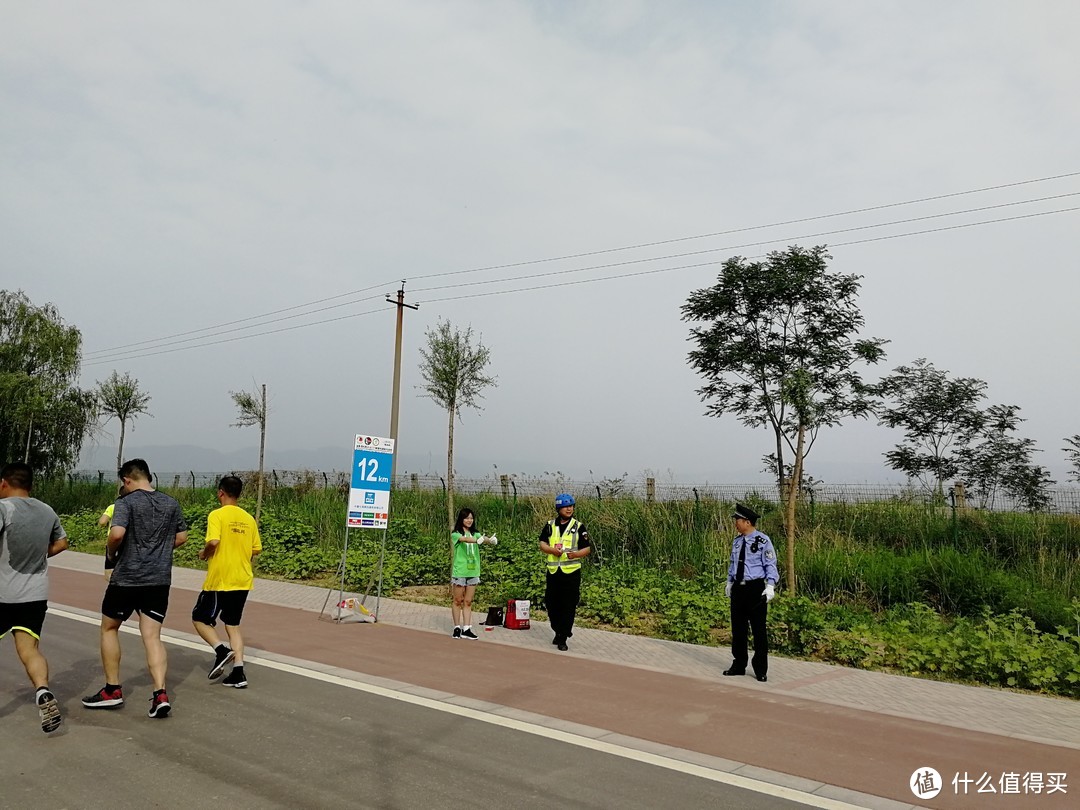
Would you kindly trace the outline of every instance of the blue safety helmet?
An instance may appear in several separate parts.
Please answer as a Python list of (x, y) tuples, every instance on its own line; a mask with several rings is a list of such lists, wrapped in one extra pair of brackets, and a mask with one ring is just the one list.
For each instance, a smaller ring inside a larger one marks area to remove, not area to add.
[(560, 509), (566, 507), (575, 505), (575, 501), (572, 495), (564, 493), (558, 495), (555, 500), (555, 505), (556, 509)]

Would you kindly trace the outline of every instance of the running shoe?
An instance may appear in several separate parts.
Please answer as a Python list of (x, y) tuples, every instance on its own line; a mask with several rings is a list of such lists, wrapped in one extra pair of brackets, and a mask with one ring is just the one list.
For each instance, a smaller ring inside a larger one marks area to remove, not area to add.
[(223, 685), (229, 686), (240, 689), (247, 688), (248, 682), (242, 668), (237, 666), (222, 682)]
[(148, 712), (150, 718), (166, 718), (172, 709), (166, 692), (163, 690), (154, 694), (150, 700), (150, 706)]
[(85, 707), (93, 709), (106, 709), (119, 708), (124, 704), (124, 700), (121, 687), (117, 687), (111, 691), (104, 686), (99, 692), (93, 695), (82, 698), (82, 703)]
[(208, 674), (208, 679), (214, 680), (222, 675), (227, 665), (234, 660), (235, 654), (234, 650), (227, 648), (215, 650), (215, 662)]
[(478, 639), (478, 637), (470, 628), (462, 631), (461, 638), (468, 639)]
[(51, 691), (44, 691), (38, 699), (38, 707), (40, 718), (42, 731), (46, 733), (50, 733), (58, 729), (62, 723), (62, 719), (59, 706), (55, 697)]
[(460, 627), (455, 627), (453, 631), (452, 636), (454, 639), (458, 639), (462, 637), (462, 631)]

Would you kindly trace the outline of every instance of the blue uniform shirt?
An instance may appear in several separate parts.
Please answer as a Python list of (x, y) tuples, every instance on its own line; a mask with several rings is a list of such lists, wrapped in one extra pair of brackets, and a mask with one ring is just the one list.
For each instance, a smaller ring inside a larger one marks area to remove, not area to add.
[(741, 546), (745, 543), (746, 547), (744, 562), (744, 580), (764, 579), (775, 585), (779, 579), (776, 563), (776, 553), (773, 545), (769, 537), (756, 529), (749, 536), (737, 535), (733, 542), (730, 565), (727, 578), (730, 582), (735, 580)]

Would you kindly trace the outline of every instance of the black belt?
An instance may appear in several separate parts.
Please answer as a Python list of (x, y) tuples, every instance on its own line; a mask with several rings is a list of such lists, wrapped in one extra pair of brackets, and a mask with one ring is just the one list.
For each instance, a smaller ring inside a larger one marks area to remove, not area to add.
[(760, 582), (764, 581), (764, 578), (753, 579), (745, 580), (734, 583), (734, 584), (741, 585), (752, 584), (750, 583)]

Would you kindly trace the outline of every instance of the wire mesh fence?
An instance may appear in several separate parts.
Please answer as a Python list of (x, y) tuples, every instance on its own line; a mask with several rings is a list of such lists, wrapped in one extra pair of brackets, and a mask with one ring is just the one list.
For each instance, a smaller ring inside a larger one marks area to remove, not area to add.
[[(624, 477), (585, 481), (556, 476), (499, 475), (479, 478), (454, 478), (454, 490), (461, 495), (490, 495), (513, 499), (529, 497), (553, 498), (558, 493), (567, 492), (579, 500), (629, 499), (647, 501), (693, 501), (698, 502), (779, 501), (776, 485), (762, 482), (750, 484), (688, 484), (664, 482), (648, 477), (632, 481)], [(970, 493), (957, 485), (939, 492), (910, 484), (844, 485), (815, 484), (799, 493), (803, 506), (892, 502), (998, 511), (1027, 511), (1017, 500), (1003, 493)], [(266, 487), (311, 490), (334, 489), (346, 494), (351, 484), (348, 471), (288, 470), (271, 469), (265, 472)], [(164, 488), (213, 488), (224, 474), (236, 474), (251, 482), (258, 476), (254, 471), (169, 471), (155, 474), (155, 485)], [(1053, 514), (1080, 514), (1080, 487), (1054, 487), (1047, 491), (1047, 506), (1040, 511)], [(440, 474), (414, 474), (397, 475), (393, 488), (417, 491), (446, 491), (446, 479)], [(111, 486), (114, 482), (115, 471), (83, 470), (68, 476), (68, 480)]]

